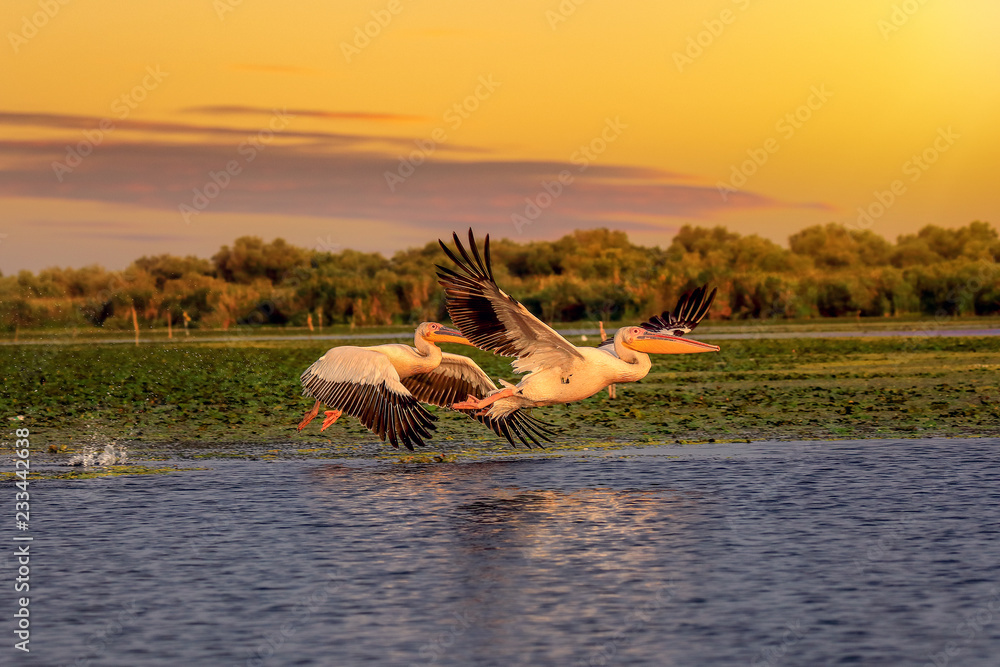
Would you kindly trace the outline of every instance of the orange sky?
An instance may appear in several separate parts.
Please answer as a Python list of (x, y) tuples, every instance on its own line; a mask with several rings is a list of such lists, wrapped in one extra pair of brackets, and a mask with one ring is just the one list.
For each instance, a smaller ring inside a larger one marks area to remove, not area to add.
[(6, 43), (0, 54), (0, 271), (95, 263), (119, 269), (140, 255), (164, 253), (208, 255), (240, 235), (281, 236), (300, 246), (389, 251), (424, 243), (466, 226), (525, 241), (555, 238), (574, 228), (605, 226), (626, 230), (637, 243), (666, 245), (679, 225), (720, 225), (782, 241), (801, 227), (831, 221), (869, 228), (891, 239), (930, 223), (956, 227), (977, 219), (1000, 222), (995, 160), (1000, 154), (1000, 46), (1000, 3), (857, 0), (834, 3), (742, 0), (678, 3), (563, 0), (474, 3), (452, 0), (281, 3), (258, 0), (15, 0), (0, 22)]

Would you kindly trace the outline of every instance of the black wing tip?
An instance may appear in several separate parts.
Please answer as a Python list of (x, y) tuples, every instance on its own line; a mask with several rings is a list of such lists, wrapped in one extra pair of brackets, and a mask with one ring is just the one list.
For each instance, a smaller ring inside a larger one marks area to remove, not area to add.
[(668, 310), (663, 311), (660, 315), (654, 315), (638, 326), (649, 331), (663, 331), (669, 329), (685, 328), (689, 331), (693, 330), (707, 315), (719, 289), (716, 287), (706, 296), (708, 285), (707, 283), (686, 292), (680, 296), (672, 312)]
[(468, 416), (484, 425), (500, 437), (504, 438), (513, 448), (518, 449), (516, 438), (529, 449), (536, 447), (545, 449), (539, 440), (551, 441), (547, 434), (555, 435), (540, 422), (524, 414), (523, 410), (519, 409), (499, 417), (491, 417), (477, 414), (473, 411), (462, 411)]
[[(559, 435), (553, 430), (554, 426), (541, 421), (525, 413), (521, 408), (494, 420), (507, 431), (514, 434), (530, 450), (533, 446), (540, 449), (545, 449), (543, 442), (552, 442), (551, 436)], [(511, 436), (504, 433), (505, 437), (514, 448), (518, 447)]]

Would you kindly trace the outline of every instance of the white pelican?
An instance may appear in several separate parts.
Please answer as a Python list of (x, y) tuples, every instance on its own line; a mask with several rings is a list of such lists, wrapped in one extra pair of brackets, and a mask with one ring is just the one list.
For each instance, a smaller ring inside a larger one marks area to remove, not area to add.
[[(606, 348), (576, 347), (529, 312), (524, 306), (501, 290), (495, 282), (492, 270), (488, 234), (484, 244), (484, 253), (481, 257), (471, 228), (469, 238), (472, 255), (464, 248), (457, 234), (452, 234), (461, 260), (444, 242), (440, 243), (446, 254), (459, 267), (457, 271), (438, 265), (438, 278), (447, 295), (446, 306), (454, 324), (471, 343), (482, 349), (517, 358), (512, 365), (516, 373), (529, 373), (515, 386), (503, 382), (505, 388), (482, 398), (471, 395), (464, 401), (453, 405), (453, 409), (476, 410), (476, 414), (496, 419), (517, 410), (583, 400), (613, 383), (634, 382), (646, 376), (652, 366), (648, 353), (673, 354), (718, 351), (719, 347), (642, 326), (624, 327), (618, 330), (612, 342), (613, 351)], [(692, 307), (703, 316), (709, 307), (691, 298)]]
[[(364, 426), (395, 447), (401, 442), (412, 451), (414, 445), (424, 445), (422, 438), (429, 438), (435, 418), (421, 406), (421, 402), (449, 408), (460, 397), (466, 395), (484, 397), (498, 388), (474, 361), (466, 357), (440, 351), (434, 342), (449, 342), (471, 345), (460, 332), (427, 321), (416, 328), (413, 347), (400, 344), (388, 344), (369, 347), (341, 346), (329, 350), (301, 374), (304, 395), (315, 398), (316, 402), (297, 427), (301, 431), (318, 413), (322, 403), (334, 409), (326, 411), (321, 431), (333, 424), (344, 413), (357, 417)], [(529, 440), (538, 445), (537, 437), (547, 440), (543, 426), (525, 413), (515, 411), (494, 419), (468, 411), (468, 415), (514, 444), (513, 435), (530, 447)]]

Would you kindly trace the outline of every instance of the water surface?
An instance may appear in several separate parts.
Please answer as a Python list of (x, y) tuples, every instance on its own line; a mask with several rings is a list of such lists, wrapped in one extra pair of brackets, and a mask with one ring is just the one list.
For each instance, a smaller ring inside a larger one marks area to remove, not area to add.
[(996, 665), (1000, 650), (1000, 440), (926, 440), (678, 446), (435, 465), (309, 461), (209, 461), (210, 470), (173, 475), (34, 483), (32, 487), (32, 654), (23, 664), (162, 665), (820, 665), (875, 665)]

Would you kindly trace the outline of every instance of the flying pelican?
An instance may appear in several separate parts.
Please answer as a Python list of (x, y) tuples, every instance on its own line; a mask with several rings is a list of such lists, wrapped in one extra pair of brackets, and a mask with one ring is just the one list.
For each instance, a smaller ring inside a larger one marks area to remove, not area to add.
[[(613, 350), (590, 347), (576, 347), (533, 315), (521, 304), (500, 289), (493, 276), (488, 235), (485, 239), (483, 257), (479, 251), (471, 228), (469, 238), (472, 255), (464, 248), (457, 234), (453, 234), (457, 255), (443, 241), (439, 241), (446, 254), (457, 266), (458, 270), (437, 266), (439, 281), (446, 291), (446, 306), (453, 322), (469, 342), (481, 349), (516, 358), (512, 365), (516, 373), (529, 373), (515, 386), (502, 381), (505, 388), (482, 398), (469, 394), (466, 400), (451, 406), (460, 410), (476, 410), (477, 415), (499, 418), (516, 410), (577, 401), (591, 396), (610, 384), (633, 382), (645, 377), (651, 368), (650, 353), (673, 354), (719, 351), (719, 347), (658, 330), (649, 330), (643, 326), (621, 327), (613, 338)], [(708, 306), (691, 298), (694, 310), (707, 312)]]
[[(423, 438), (429, 438), (435, 419), (419, 402), (450, 408), (461, 395), (484, 397), (498, 390), (496, 386), (474, 361), (466, 357), (441, 351), (434, 343), (449, 342), (471, 345), (461, 333), (433, 322), (424, 322), (416, 328), (413, 347), (400, 344), (388, 344), (369, 347), (341, 346), (330, 349), (302, 373), (303, 395), (315, 398), (316, 402), (297, 427), (300, 431), (316, 417), (322, 404), (330, 406), (320, 430), (325, 430), (345, 413), (358, 418), (363, 425), (396, 448), (401, 441), (409, 451), (415, 445), (424, 446)], [(514, 445), (513, 435), (530, 447), (529, 441), (539, 444), (537, 438), (547, 439), (544, 426), (523, 412), (514, 411), (495, 418), (466, 411), (467, 415), (485, 425)]]

